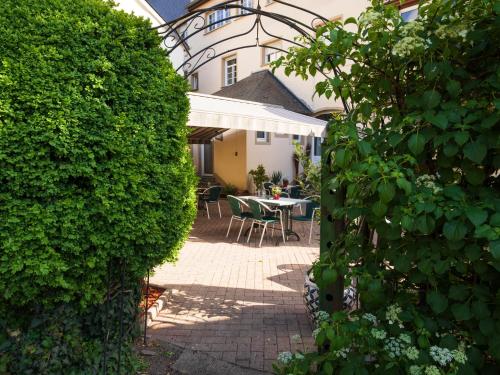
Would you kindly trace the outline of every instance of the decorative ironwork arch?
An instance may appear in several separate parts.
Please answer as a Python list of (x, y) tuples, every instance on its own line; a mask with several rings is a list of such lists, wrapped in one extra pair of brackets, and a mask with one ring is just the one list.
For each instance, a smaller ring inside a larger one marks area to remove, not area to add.
[[(264, 47), (281, 52), (288, 53), (285, 49), (270, 45), (262, 45), (260, 41), (262, 36), (268, 36), (275, 39), (287, 42), (294, 46), (305, 47), (299, 40), (294, 40), (273, 34), (263, 23), (264, 19), (273, 20), (286, 26), (296, 32), (298, 36), (311, 40), (315, 37), (315, 24), (319, 22), (324, 23), (329, 20), (315, 12), (282, 0), (274, 0), (274, 2), (299, 11), (311, 19), (309, 24), (280, 13), (270, 12), (262, 9), (261, 0), (256, 0), (256, 5), (248, 8), (242, 0), (231, 0), (221, 2), (208, 8), (201, 8), (191, 11), (180, 17), (167, 23), (155, 27), (162, 38), (168, 55), (179, 48), (184, 48), (187, 57), (177, 70), (184, 72), (185, 76), (189, 76), (204, 65), (217, 58), (233, 51), (258, 47)], [(236, 19), (255, 16), (249, 29), (240, 33), (223, 38), (204, 47), (197, 51), (190, 51), (189, 42), (193, 37), (217, 25)], [(224, 48), (224, 43), (230, 40), (241, 38), (252, 33), (255, 32), (255, 42), (244, 44), (231, 48)], [(236, 9), (236, 14), (227, 13), (223, 18), (210, 23), (205, 15), (220, 10), (226, 11)]]

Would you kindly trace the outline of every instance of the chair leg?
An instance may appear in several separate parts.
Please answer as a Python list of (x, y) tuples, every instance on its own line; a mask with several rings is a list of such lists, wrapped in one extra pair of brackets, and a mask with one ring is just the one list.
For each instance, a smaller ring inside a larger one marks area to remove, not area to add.
[(284, 229), (282, 217), (280, 217), (281, 230), (282, 230), (283, 243), (286, 244), (285, 237), (285, 229)]
[(266, 222), (264, 225), (262, 232), (262, 233), (259, 244), (259, 248), (260, 248), (263, 240), (263, 238), (265, 234), (267, 227), (268, 223)]
[(234, 216), (231, 216), (231, 217), (228, 229), (226, 236), (226, 238), (229, 236), (230, 230)]
[(220, 218), (222, 218), (220, 205), (219, 201), (217, 201), (219, 213)]
[(299, 207), (300, 215), (303, 215), (302, 206), (302, 204), (299, 204)]
[(312, 234), (314, 220), (312, 217), (311, 222), (310, 228), (309, 239), (309, 244), (311, 244)]
[(247, 239), (247, 243), (249, 243), (251, 235), (255, 222), (256, 221), (252, 221), (251, 225)]
[(210, 217), (208, 204), (205, 200), (205, 203), (207, 214), (208, 219), (210, 219)]
[(239, 233), (237, 238), (237, 242), (239, 242), (239, 239), (241, 235), (245, 222), (246, 219), (243, 219), (242, 222)]

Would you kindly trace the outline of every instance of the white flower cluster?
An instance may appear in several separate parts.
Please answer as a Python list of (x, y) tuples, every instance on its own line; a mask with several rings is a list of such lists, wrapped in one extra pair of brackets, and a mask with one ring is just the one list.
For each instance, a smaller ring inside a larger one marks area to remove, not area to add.
[(450, 363), (453, 359), (453, 355), (451, 351), (449, 349), (445, 348), (441, 348), (437, 346), (432, 346), (430, 349), (430, 355), (434, 361), (438, 362), (441, 366), (445, 366)]
[(330, 317), (330, 315), (325, 311), (319, 311), (316, 313), (316, 317), (318, 324), (322, 322), (329, 321)]
[(317, 337), (321, 330), (322, 329), (318, 328), (314, 330), (313, 329), (312, 335), (315, 340), (316, 340)]
[(407, 344), (411, 344), (411, 336), (409, 334), (403, 333), (401, 335), (400, 333), (399, 339), (403, 342)]
[(467, 362), (467, 357), (464, 351), (462, 350), (453, 350), (452, 353), (452, 355), (455, 361), (461, 364), (465, 364), (466, 360)]
[(421, 375), (422, 373), (422, 369), (421, 367), (416, 365), (413, 365), (409, 367), (409, 375)]
[(387, 334), (384, 330), (380, 329), (378, 329), (372, 328), (370, 331), (371, 335), (376, 339), (382, 340), (386, 338)]
[(441, 192), (442, 188), (438, 187), (435, 182), (436, 181), (436, 177), (437, 176), (424, 174), (418, 177), (415, 182), (417, 187), (424, 187), (429, 189), (432, 190), (433, 194), (437, 194)]
[(364, 26), (375, 23), (378, 20), (382, 18), (382, 16), (380, 13), (373, 10), (369, 10), (364, 13), (358, 18), (358, 24), (362, 26)]
[(292, 360), (293, 358), (293, 354), (290, 352), (282, 352), (278, 354), (277, 358), (278, 362), (279, 362), (285, 365), (289, 364)]
[(433, 365), (429, 366), (428, 365), (425, 369), (425, 375), (440, 375), (441, 373), (437, 367)]
[(295, 353), (294, 355), (295, 359), (299, 360), (303, 360), (305, 358), (303, 354), (299, 353)]
[(374, 314), (368, 313), (364, 313), (362, 316), (362, 318), (374, 324), (377, 324), (377, 319)]
[(401, 35), (404, 36), (414, 36), (418, 33), (424, 31), (424, 27), (423, 26), (420, 22), (416, 21), (411, 21), (413, 22), (408, 22), (404, 24), (405, 25), (401, 27)]
[(416, 347), (412, 346), (408, 346), (404, 351), (404, 355), (410, 360), (417, 360), (419, 356), (419, 351)]
[(399, 57), (404, 58), (410, 57), (412, 54), (417, 53), (424, 50), (425, 46), (425, 42), (423, 38), (419, 37), (411, 36), (406, 36), (401, 39), (395, 43), (392, 49), (392, 54)]
[(347, 358), (348, 353), (350, 352), (350, 348), (348, 346), (347, 348), (343, 348), (338, 350), (334, 352), (334, 355), (338, 358)]
[(394, 359), (395, 358), (401, 356), (402, 352), (404, 349), (404, 343), (400, 340), (397, 338), (391, 337), (387, 339), (386, 340), (384, 346), (384, 350), (388, 353), (389, 357)]
[(468, 33), (468, 30), (463, 27), (463, 25), (447, 25), (441, 24), (435, 32), (435, 34), (438, 38), (443, 39), (447, 39), (456, 38), (460, 37), (463, 41), (465, 41)]
[(401, 321), (398, 316), (402, 311), (401, 307), (397, 304), (393, 304), (388, 307), (386, 313), (386, 318), (389, 324), (401, 323)]

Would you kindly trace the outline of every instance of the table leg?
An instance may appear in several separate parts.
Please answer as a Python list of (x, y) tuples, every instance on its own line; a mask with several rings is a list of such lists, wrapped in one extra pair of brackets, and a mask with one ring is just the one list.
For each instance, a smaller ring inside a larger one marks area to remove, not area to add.
[(297, 233), (293, 231), (292, 222), (293, 222), (292, 218), (292, 214), (293, 206), (290, 207), (292, 208), (288, 208), (285, 210), (285, 214), (286, 230), (285, 232), (287, 239), (291, 236), (293, 236), (298, 240), (296, 241), (300, 241), (300, 237)]

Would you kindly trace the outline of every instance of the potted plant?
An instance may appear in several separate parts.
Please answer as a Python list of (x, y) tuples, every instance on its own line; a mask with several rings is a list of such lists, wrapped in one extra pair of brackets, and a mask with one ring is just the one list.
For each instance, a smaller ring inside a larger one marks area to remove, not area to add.
[(280, 199), (282, 191), (281, 187), (277, 186), (273, 186), (271, 190), (272, 190), (273, 199), (278, 200)]
[(265, 182), (269, 180), (264, 167), (262, 164), (259, 164), (256, 169), (252, 169), (249, 173), (252, 177), (252, 178), (257, 190), (258, 195), (262, 194), (264, 181)]
[(278, 185), (281, 181), (282, 177), (282, 172), (278, 171), (274, 171), (271, 176), (271, 181), (274, 185)]

